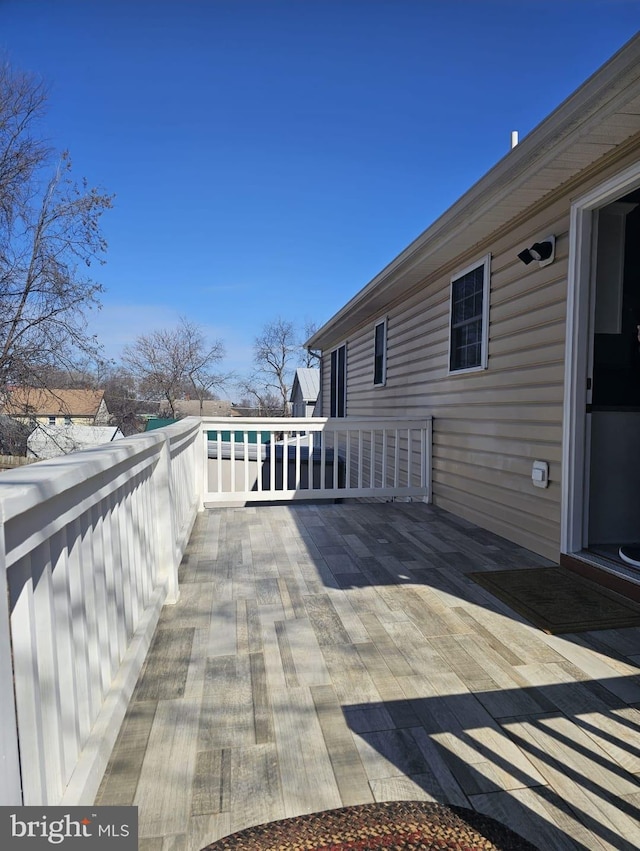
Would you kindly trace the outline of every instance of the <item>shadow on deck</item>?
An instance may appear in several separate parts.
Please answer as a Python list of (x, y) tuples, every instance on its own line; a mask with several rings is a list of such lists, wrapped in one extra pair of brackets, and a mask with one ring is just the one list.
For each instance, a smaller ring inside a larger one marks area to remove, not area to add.
[(426, 799), (467, 806), (497, 818), (543, 849), (636, 849), (640, 844), (640, 629), (625, 629), (557, 636), (542, 634), (464, 575), (471, 571), (549, 564), (540, 557), (429, 505), (360, 503), (331, 505), (296, 505), (212, 510), (199, 517), (180, 571), (181, 597), (175, 606), (166, 606), (95, 803), (138, 805), (142, 851), (197, 851), (209, 842), (247, 826), (307, 812), (379, 800)]

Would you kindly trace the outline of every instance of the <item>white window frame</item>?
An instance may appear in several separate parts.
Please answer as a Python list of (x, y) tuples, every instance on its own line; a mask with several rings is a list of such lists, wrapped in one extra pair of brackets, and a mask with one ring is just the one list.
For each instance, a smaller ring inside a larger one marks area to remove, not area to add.
[[(330, 399), (329, 412), (331, 417), (346, 417), (347, 409), (347, 342), (345, 341), (332, 349), (330, 353), (329, 371), (330, 383), (329, 393)], [(344, 355), (342, 399), (339, 398), (340, 391), (339, 372), (339, 366), (340, 350), (344, 349)], [(336, 371), (335, 388), (334, 385), (333, 374), (334, 354), (336, 359)], [(339, 412), (342, 406), (342, 413)]]
[[(386, 385), (387, 361), (387, 343), (388, 321), (388, 317), (384, 317), (374, 323), (373, 347), (373, 383), (374, 387), (380, 387)], [(376, 346), (377, 330), (381, 325), (383, 328), (383, 346), (382, 357), (381, 380), (376, 382)]]
[[(456, 272), (450, 279), (449, 331), (448, 371), (449, 375), (456, 375), (487, 370), (488, 360), (489, 312), (491, 265), (491, 254), (487, 254), (481, 259), (470, 264), (463, 269)], [(483, 293), (482, 316), (481, 345), (481, 352), (480, 363), (470, 367), (452, 368), (453, 316), (453, 294), (454, 284), (466, 275), (483, 266)]]

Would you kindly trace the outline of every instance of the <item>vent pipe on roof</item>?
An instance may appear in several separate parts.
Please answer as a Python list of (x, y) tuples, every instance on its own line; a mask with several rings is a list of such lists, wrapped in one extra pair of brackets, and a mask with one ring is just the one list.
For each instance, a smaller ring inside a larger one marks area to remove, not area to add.
[(518, 143), (518, 132), (519, 131), (515, 130), (511, 132), (511, 149), (515, 148), (515, 147)]

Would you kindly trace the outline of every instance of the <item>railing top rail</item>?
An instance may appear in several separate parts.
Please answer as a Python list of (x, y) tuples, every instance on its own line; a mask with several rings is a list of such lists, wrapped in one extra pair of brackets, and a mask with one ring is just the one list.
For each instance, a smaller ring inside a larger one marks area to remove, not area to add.
[[(166, 430), (160, 429), (117, 440), (111, 443), (85, 449), (51, 459), (41, 461), (3, 472), (0, 478), (0, 520), (5, 522), (50, 500), (59, 497), (77, 487), (99, 477), (101, 487), (111, 478), (117, 478), (123, 464), (131, 466), (148, 458), (150, 464), (158, 449), (166, 441)], [(199, 418), (189, 418), (168, 427), (170, 441), (200, 429)]]
[(225, 431), (240, 431), (246, 427), (250, 430), (317, 430), (327, 427), (354, 430), (359, 428), (386, 427), (392, 428), (423, 427), (431, 421), (433, 417), (429, 415), (420, 417), (355, 417), (337, 418), (313, 417), (205, 417), (201, 419), (203, 429), (210, 430), (214, 426)]
[(196, 416), (190, 416), (169, 425), (164, 426), (160, 429), (155, 430), (168, 434), (171, 441), (189, 436), (200, 429), (201, 422), (201, 418)]

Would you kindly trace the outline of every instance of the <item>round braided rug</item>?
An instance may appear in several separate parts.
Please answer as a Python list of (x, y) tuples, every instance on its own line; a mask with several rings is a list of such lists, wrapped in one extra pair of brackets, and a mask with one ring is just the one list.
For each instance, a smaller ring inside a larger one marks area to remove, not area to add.
[(295, 817), (249, 828), (213, 842), (201, 851), (400, 851), (528, 851), (539, 851), (533, 845), (497, 821), (469, 809), (426, 802), (413, 801), (368, 804)]

